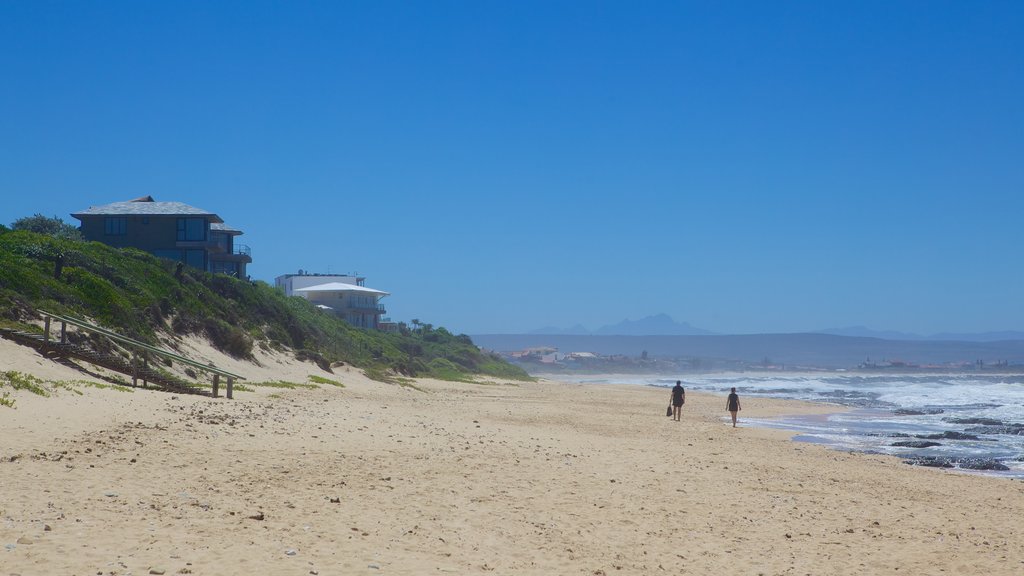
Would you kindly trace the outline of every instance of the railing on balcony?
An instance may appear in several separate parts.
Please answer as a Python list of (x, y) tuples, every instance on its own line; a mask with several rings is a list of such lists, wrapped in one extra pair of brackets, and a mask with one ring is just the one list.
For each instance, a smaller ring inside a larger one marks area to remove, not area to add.
[(251, 256), (251, 251), (249, 246), (244, 244), (235, 244), (233, 252), (236, 255)]
[(370, 304), (354, 302), (349, 302), (347, 309), (352, 311), (364, 313), (371, 313), (379, 315), (387, 314), (384, 305), (374, 304)]

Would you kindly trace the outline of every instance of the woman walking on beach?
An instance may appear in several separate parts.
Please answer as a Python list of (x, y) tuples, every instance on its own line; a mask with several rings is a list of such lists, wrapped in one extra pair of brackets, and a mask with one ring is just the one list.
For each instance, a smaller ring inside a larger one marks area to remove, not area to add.
[(681, 408), (685, 402), (685, 390), (681, 385), (681, 381), (677, 381), (671, 392), (671, 403), (673, 407), (673, 419), (678, 422), (681, 418)]
[(726, 405), (727, 411), (731, 413), (733, 427), (736, 427), (737, 419), (737, 413), (740, 409), (740, 402), (734, 386), (728, 396)]

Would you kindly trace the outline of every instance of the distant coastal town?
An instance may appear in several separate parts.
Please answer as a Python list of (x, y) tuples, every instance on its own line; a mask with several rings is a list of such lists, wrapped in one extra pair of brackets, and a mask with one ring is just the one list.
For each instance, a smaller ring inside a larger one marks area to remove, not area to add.
[[(530, 373), (543, 374), (573, 373), (586, 374), (662, 374), (730, 372), (861, 372), (912, 373), (976, 373), (981, 374), (1024, 373), (1024, 363), (1002, 359), (991, 361), (977, 359), (972, 361), (920, 362), (881, 357), (876, 359), (869, 357), (858, 363), (840, 365), (833, 361), (825, 363), (779, 361), (764, 355), (759, 361), (725, 356), (690, 356), (654, 355), (645, 350), (638, 354), (616, 353), (601, 353), (590, 351), (563, 351), (553, 346), (537, 346), (513, 350), (490, 350)], [(897, 342), (893, 348), (901, 347)]]

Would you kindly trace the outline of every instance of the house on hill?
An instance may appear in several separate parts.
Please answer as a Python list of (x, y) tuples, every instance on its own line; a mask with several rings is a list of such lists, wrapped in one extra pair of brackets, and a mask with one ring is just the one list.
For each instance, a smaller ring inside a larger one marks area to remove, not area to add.
[(386, 312), (379, 299), (391, 294), (384, 291), (365, 287), (365, 278), (352, 275), (337, 275), (308, 273), (300, 270), (298, 274), (288, 274), (277, 277), (274, 284), (289, 296), (299, 296), (307, 299), (323, 310), (332, 312), (353, 326), (374, 329), (388, 329), (392, 324), (381, 319)]
[(243, 278), (247, 277), (246, 266), (252, 262), (250, 247), (235, 242), (235, 237), (241, 235), (242, 231), (229, 226), (216, 214), (178, 202), (157, 202), (150, 195), (132, 200), (91, 207), (70, 215), (81, 221), (80, 229), (85, 240), (97, 241), (116, 247), (134, 247), (151, 253), (156, 256), (181, 262), (198, 269)]

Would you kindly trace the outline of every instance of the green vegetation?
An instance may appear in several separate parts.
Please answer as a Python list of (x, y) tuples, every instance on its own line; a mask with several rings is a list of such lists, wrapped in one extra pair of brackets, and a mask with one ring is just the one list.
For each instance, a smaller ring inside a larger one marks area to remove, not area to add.
[[(47, 397), (51, 396), (51, 391), (63, 390), (82, 396), (81, 387), (94, 387), (100, 389), (110, 389), (128, 392), (134, 392), (133, 388), (127, 386), (107, 384), (85, 380), (49, 381), (27, 374), (14, 371), (0, 372), (0, 388), (10, 387), (16, 390), (25, 390), (37, 395)], [(0, 395), (0, 406), (13, 408), (15, 404), (15, 399), (11, 398), (7, 391)]]
[(318, 384), (329, 385), (343, 388), (344, 384), (340, 382), (326, 378), (316, 375), (310, 375), (309, 380), (313, 382)]
[(65, 222), (56, 216), (52, 217), (46, 217), (38, 213), (33, 216), (20, 218), (13, 223), (11, 229), (27, 231), (52, 236), (58, 238), (76, 240), (83, 240), (80, 231), (74, 226)]
[(51, 394), (44, 388), (46, 381), (31, 375), (22, 373), (15, 371), (6, 371), (0, 374), (0, 387), (9, 386), (16, 390), (26, 390), (40, 396), (48, 397)]
[(136, 389), (130, 386), (122, 384), (109, 384), (84, 380), (76, 380), (74, 381), (60, 381), (54, 383), (56, 387), (65, 388), (80, 394), (76, 387), (87, 387), (101, 389), (106, 389), (131, 393)]
[(279, 380), (277, 381), (249, 382), (249, 385), (255, 387), (264, 387), (288, 389), (304, 388), (311, 389), (317, 388), (317, 384), (298, 383)]
[(264, 282), (251, 282), (201, 271), (133, 249), (116, 249), (97, 242), (85, 242), (49, 234), (0, 229), (0, 325), (30, 330), (27, 321), (39, 318), (35, 310), (40, 308), (90, 319), (125, 336), (156, 345), (159, 334), (204, 335), (221, 351), (238, 358), (251, 358), (254, 348), (295, 351), (297, 358), (313, 361), (327, 370), (333, 362), (343, 362), (365, 370), (370, 377), (385, 381), (418, 376), (471, 381), (474, 374), (514, 379), (528, 379), (528, 374), (493, 355), (481, 352), (468, 337), (415, 321), (413, 328), (403, 325), (397, 334), (357, 329), (299, 297), (287, 297)]

